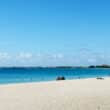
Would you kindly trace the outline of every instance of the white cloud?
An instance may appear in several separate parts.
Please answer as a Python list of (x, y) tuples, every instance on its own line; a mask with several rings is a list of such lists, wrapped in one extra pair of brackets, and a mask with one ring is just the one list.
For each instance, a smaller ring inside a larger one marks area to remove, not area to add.
[(11, 57), (8, 53), (4, 52), (1, 52), (0, 55), (0, 60), (4, 61), (10, 59)]
[(23, 60), (27, 59), (31, 59), (33, 56), (33, 54), (31, 53), (26, 53), (22, 52), (20, 53), (15, 57), (18, 59), (25, 59)]
[(54, 59), (61, 59), (65, 56), (62, 54), (54, 54), (50, 56)]

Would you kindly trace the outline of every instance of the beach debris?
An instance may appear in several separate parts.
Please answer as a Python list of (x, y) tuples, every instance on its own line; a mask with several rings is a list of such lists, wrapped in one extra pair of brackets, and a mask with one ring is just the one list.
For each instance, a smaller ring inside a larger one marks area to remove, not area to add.
[(104, 78), (100, 77), (95, 78), (99, 80), (104, 80)]
[(67, 79), (63, 76), (60, 77), (59, 75), (56, 80), (64, 80)]

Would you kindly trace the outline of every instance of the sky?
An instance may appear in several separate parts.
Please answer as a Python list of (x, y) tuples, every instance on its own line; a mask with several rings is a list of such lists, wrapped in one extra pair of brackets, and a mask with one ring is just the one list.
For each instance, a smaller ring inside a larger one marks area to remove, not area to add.
[(110, 0), (0, 0), (0, 66), (68, 66), (89, 65), (106, 64), (110, 64), (110, 36)]

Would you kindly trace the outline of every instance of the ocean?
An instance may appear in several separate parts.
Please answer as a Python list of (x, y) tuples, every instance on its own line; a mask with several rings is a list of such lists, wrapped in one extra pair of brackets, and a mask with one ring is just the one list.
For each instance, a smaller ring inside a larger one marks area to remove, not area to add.
[(67, 79), (71, 80), (73, 79), (86, 78), (90, 78), (103, 77), (110, 76), (110, 69), (101, 69), (97, 68), (93, 69), (87, 68), (1, 68), (0, 71), (0, 84), (3, 84), (18, 83), (35, 82), (53, 81), (59, 76), (63, 76)]

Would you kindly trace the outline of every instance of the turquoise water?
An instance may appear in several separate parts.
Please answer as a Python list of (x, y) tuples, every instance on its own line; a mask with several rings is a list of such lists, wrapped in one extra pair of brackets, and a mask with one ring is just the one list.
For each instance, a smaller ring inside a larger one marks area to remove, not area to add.
[(29, 82), (37, 82), (50, 81), (57, 80), (55, 79), (59, 76), (63, 76), (67, 78), (65, 79), (78, 79), (79, 77), (82, 78), (94, 78), (100, 76), (98, 77), (103, 77), (110, 76), (110, 69), (92, 69), (70, 68), (31, 68), (27, 69), (13, 68), (15, 69), (11, 68), (6, 68), (8, 69), (0, 69), (0, 84), (16, 83)]

